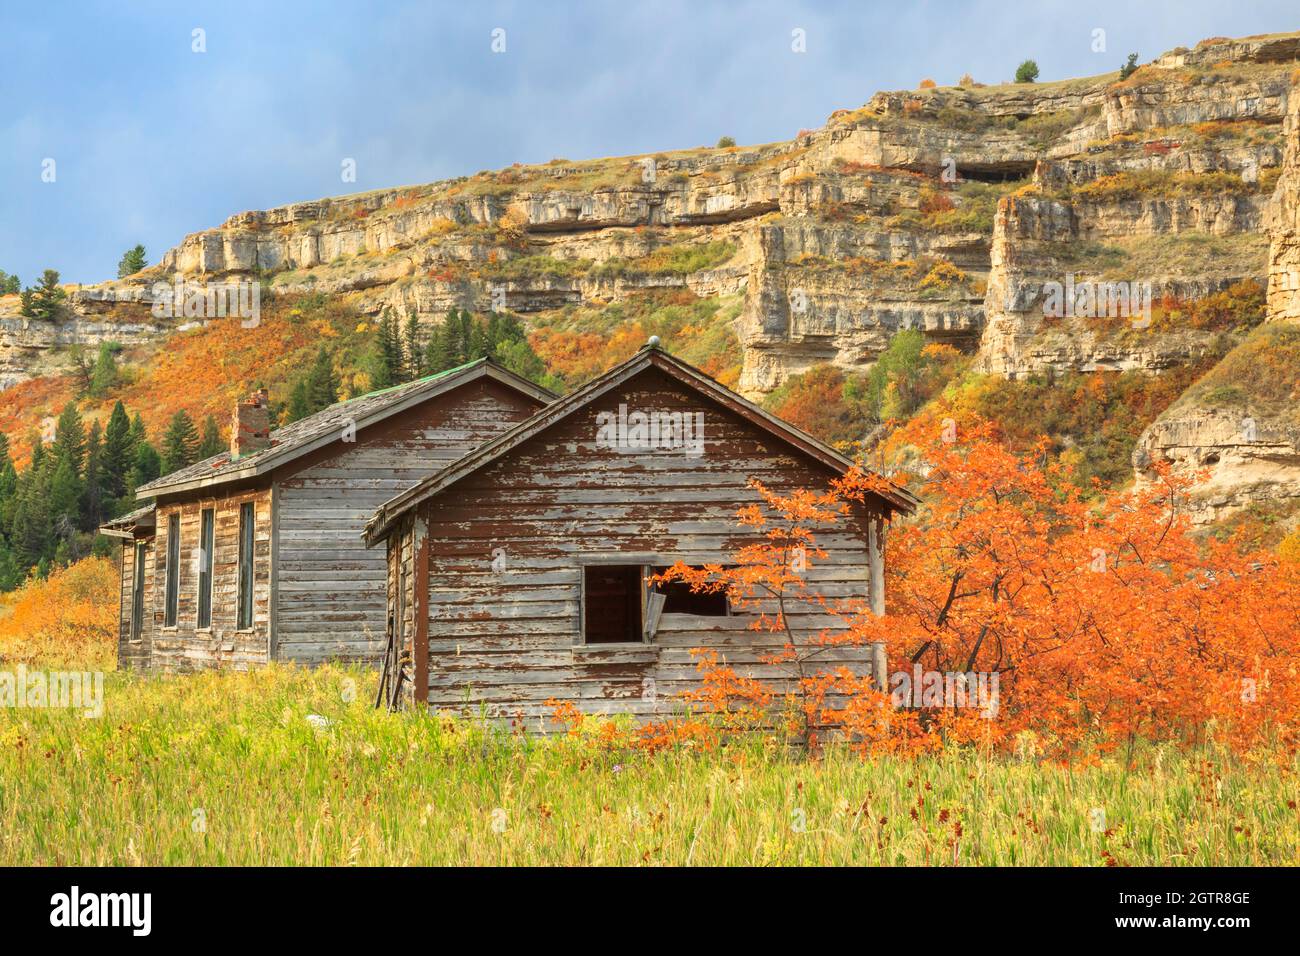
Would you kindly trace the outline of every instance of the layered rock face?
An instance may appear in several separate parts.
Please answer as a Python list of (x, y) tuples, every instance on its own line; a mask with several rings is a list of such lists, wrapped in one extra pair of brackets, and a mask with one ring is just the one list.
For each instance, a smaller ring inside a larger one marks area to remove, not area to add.
[[(818, 362), (856, 369), (870, 364), (898, 330), (912, 328), (977, 353), (979, 368), (1011, 377), (1061, 369), (1163, 368), (1193, 360), (1211, 346), (1215, 330), (1043, 315), (1051, 285), (1068, 279), (1149, 283), (1155, 300), (1192, 300), (1268, 274), (1267, 212), (1282, 154), (1282, 128), (1298, 34), (1211, 42), (1166, 54), (1123, 82), (1116, 74), (1054, 83), (957, 87), (877, 94), (861, 109), (837, 111), (824, 126), (781, 143), (511, 168), (417, 187), (390, 189), (245, 213), (189, 237), (140, 276), (71, 292), (72, 321), (49, 326), (18, 318), (14, 299), (0, 301), (0, 384), (9, 384), (41, 367), (43, 353), (66, 342), (164, 334), (176, 323), (149, 316), (153, 283), (257, 278), (272, 294), (335, 294), (371, 315), (387, 307), (430, 319), (454, 305), (479, 311), (501, 306), (529, 316), (576, 304), (609, 303), (662, 288), (743, 300), (735, 330), (745, 355), (740, 389), (756, 398)], [(1294, 271), (1274, 281), (1296, 291)]]
[(1270, 507), (1285, 515), (1300, 507), (1300, 371), (1295, 364), (1300, 355), (1300, 95), (1292, 95), (1284, 126), (1285, 151), (1281, 171), (1268, 211), (1267, 294), (1265, 324), (1256, 329), (1211, 372), (1144, 432), (1135, 451), (1135, 467), (1141, 481), (1152, 480), (1151, 465), (1164, 461), (1177, 473), (1203, 473), (1205, 480), (1191, 500), (1193, 519), (1202, 524), (1222, 520), (1248, 508)]

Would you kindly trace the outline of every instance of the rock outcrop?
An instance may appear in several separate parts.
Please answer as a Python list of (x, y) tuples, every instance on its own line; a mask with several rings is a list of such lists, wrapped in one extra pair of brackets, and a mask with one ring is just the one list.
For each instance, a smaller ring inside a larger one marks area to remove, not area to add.
[(1204, 479), (1190, 501), (1193, 519), (1202, 525), (1228, 518), (1248, 508), (1267, 508), (1286, 518), (1300, 508), (1300, 316), (1300, 94), (1292, 97), (1284, 127), (1285, 150), (1281, 170), (1268, 212), (1267, 296), (1265, 321), (1211, 372), (1145, 430), (1135, 451), (1134, 464), (1140, 481), (1150, 481), (1152, 465), (1163, 461), (1176, 473), (1201, 475)]

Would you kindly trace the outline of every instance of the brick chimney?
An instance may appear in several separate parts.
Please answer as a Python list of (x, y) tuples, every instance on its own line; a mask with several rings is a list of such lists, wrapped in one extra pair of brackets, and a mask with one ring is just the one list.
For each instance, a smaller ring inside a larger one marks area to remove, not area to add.
[(231, 431), (230, 456), (232, 461), (270, 447), (269, 427), (268, 391), (263, 388), (254, 392), (245, 400), (235, 402)]

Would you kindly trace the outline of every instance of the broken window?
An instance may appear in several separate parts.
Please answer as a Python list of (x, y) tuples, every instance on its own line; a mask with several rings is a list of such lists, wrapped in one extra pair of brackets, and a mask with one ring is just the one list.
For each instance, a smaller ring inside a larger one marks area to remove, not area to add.
[[(706, 616), (727, 616), (729, 612), (729, 604), (726, 591), (706, 592), (692, 591), (688, 583), (681, 581), (659, 582), (654, 588), (666, 597), (662, 613), (669, 614), (679, 613)], [(666, 566), (654, 569), (654, 573), (660, 574), (667, 570)]]
[(688, 584), (679, 581), (651, 584), (651, 578), (666, 571), (666, 566), (623, 564), (590, 564), (583, 568), (583, 642), (590, 644), (613, 643), (637, 643), (653, 639), (658, 630), (662, 614), (686, 614), (704, 616), (727, 616), (731, 612), (727, 592), (693, 592)]

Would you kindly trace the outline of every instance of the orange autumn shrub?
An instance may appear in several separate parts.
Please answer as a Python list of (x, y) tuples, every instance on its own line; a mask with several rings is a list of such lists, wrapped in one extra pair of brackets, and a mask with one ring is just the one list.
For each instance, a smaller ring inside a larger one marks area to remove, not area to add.
[(90, 557), (64, 568), (56, 569), (45, 580), (33, 576), (24, 585), (0, 598), (0, 660), (6, 667), (15, 664), (110, 668), (115, 658), (118, 628), (119, 573), (115, 563), (108, 558)]
[[(915, 452), (912, 485), (924, 503), (919, 515), (892, 528), (886, 564), (887, 614), (876, 618), (861, 598), (826, 599), (807, 584), (807, 571), (825, 556), (815, 541), (884, 480), (856, 470), (824, 492), (777, 495), (755, 483), (764, 503), (740, 509), (739, 522), (758, 536), (722, 565), (670, 568), (663, 577), (702, 590), (726, 590), (740, 607), (763, 601), (752, 627), (786, 634), (785, 649), (762, 660), (786, 668), (791, 678), (779, 693), (707, 654), (700, 655), (701, 686), (686, 696), (707, 711), (728, 716), (781, 709), (774, 725), (812, 745), (821, 727), (838, 730), (865, 752), (916, 752), (963, 744), (1049, 753), (1066, 758), (1133, 746), (1138, 739), (1193, 745), (1213, 739), (1241, 751), (1272, 744), (1294, 749), (1300, 737), (1300, 567), (1269, 552), (1194, 536), (1182, 507), (1192, 483), (1162, 471), (1140, 489), (1085, 497), (1063, 464), (1042, 468), (1042, 448), (1019, 456), (995, 441), (992, 425), (971, 419), (941, 430), (919, 426), (903, 436)], [(994, 706), (985, 711), (954, 706), (945, 698), (898, 695), (902, 676), (921, 669), (964, 689), (983, 679), (996, 689)], [(889, 649), (889, 690), (845, 668), (818, 667), (818, 652), (829, 644), (865, 645), (877, 640)], [(799, 604), (831, 613), (837, 625), (812, 634), (795, 634), (786, 617)]]

